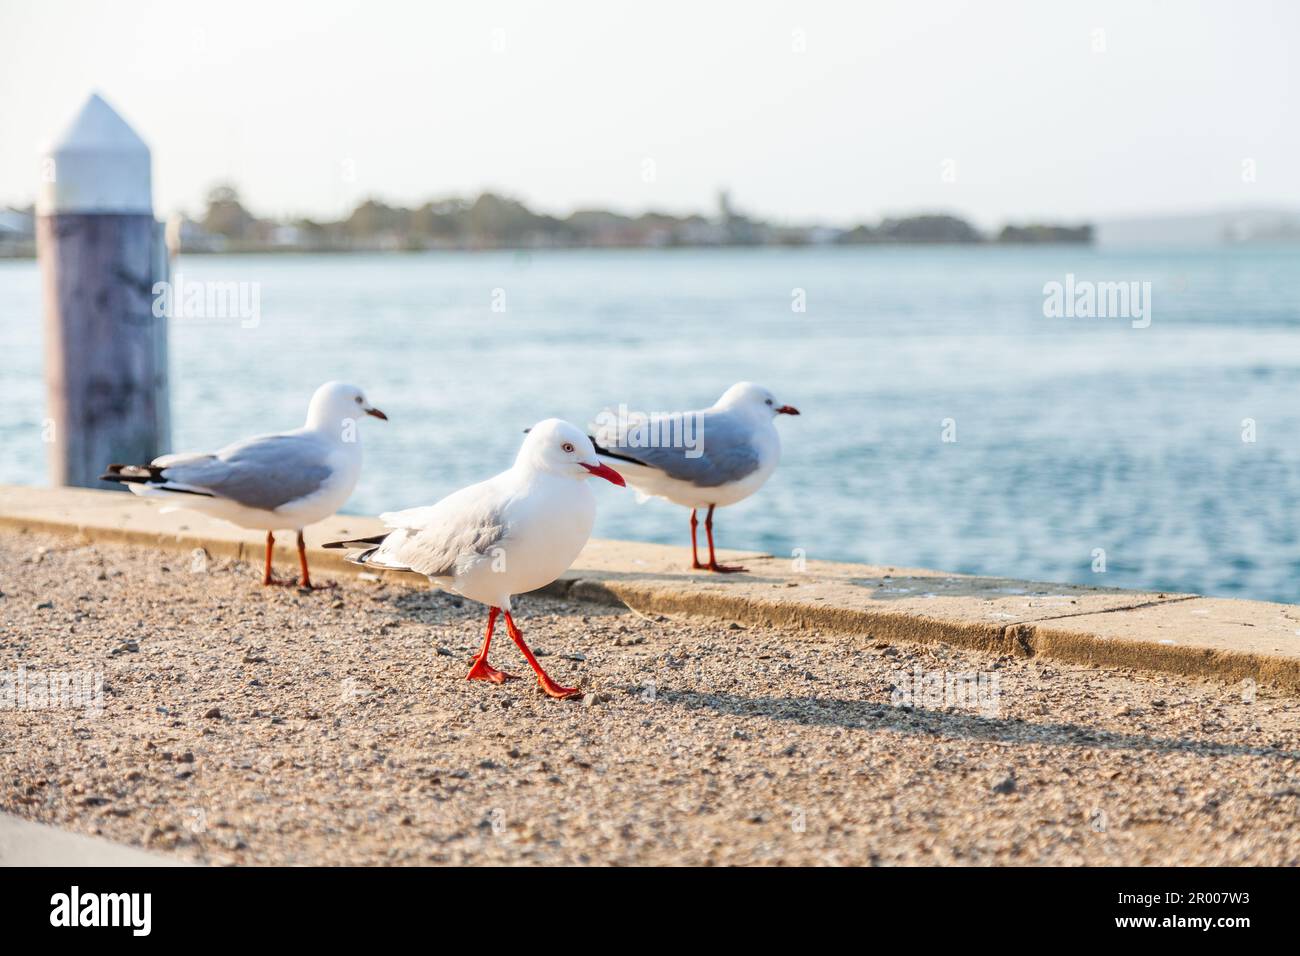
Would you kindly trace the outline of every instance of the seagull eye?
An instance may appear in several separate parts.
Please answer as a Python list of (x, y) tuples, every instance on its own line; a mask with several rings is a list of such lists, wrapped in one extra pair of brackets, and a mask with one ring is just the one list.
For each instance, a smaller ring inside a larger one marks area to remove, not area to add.
[(770, 406), (774, 404), (773, 400), (769, 398), (765, 400), (766, 404)]
[(562, 450), (566, 453), (573, 453), (575, 449), (573, 444), (565, 442), (562, 446)]
[(360, 396), (356, 396), (355, 400), (357, 404), (362, 404), (364, 399)]

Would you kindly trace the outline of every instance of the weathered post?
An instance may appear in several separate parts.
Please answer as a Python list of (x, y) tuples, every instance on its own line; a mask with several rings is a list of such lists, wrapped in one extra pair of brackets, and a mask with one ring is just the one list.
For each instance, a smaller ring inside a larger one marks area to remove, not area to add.
[(166, 317), (154, 317), (154, 283), (168, 279), (168, 263), (161, 225), (154, 220), (151, 197), (151, 161), (148, 147), (101, 97), (92, 95), (65, 133), (47, 149), (37, 209), (37, 245), (42, 275), (48, 414), (53, 426), (49, 460), (51, 482), (61, 485), (106, 487), (96, 478), (110, 462), (145, 463), (168, 449), (169, 437)]

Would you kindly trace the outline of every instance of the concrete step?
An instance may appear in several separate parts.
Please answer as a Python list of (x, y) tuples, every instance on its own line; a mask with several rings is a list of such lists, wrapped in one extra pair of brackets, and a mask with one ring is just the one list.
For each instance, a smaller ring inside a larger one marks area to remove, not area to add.
[[(749, 624), (815, 629), (865, 641), (941, 642), (1019, 656), (1043, 656), (1103, 666), (1145, 669), (1234, 681), (1253, 681), (1300, 693), (1300, 606), (1164, 592), (1138, 591), (954, 574), (931, 570), (794, 559), (736, 551), (720, 553), (721, 561), (747, 565), (749, 574), (721, 575), (689, 570), (688, 548), (593, 539), (563, 579), (545, 590), (582, 600), (624, 604), (641, 613), (701, 615)], [(0, 486), (0, 525), (186, 551), (202, 548), (209, 554), (261, 563), (265, 536), (187, 511), (165, 512), (157, 502), (114, 491)], [(360, 571), (344, 561), (342, 551), (320, 549), (321, 543), (383, 530), (376, 517), (336, 516), (307, 530), (313, 568), (337, 574)], [(277, 561), (293, 563), (293, 538), (287, 533), (277, 543)], [(394, 574), (392, 579), (421, 587), (422, 578)]]

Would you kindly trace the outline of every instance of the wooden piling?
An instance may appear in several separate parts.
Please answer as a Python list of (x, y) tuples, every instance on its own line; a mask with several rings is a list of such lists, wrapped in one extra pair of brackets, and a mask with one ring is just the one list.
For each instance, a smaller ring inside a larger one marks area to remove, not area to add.
[(148, 147), (102, 98), (93, 94), (68, 129), (47, 151), (44, 180), (37, 206), (37, 249), (42, 274), (48, 414), (53, 424), (49, 454), (49, 475), (53, 484), (103, 488), (97, 477), (110, 462), (144, 463), (165, 452), (170, 442), (166, 316), (154, 316), (155, 284), (169, 279), (162, 225), (154, 220), (151, 196), (151, 161)]

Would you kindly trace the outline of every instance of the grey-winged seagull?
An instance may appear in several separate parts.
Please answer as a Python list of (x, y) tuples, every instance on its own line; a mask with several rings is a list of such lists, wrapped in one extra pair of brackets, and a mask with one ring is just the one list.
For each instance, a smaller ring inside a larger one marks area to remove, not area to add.
[[(774, 472), (780, 457), (780, 436), (773, 422), (778, 415), (799, 415), (797, 408), (779, 402), (768, 389), (743, 381), (726, 390), (714, 405), (702, 410), (645, 417), (629, 424), (604, 419), (593, 439), (598, 454), (615, 465), (635, 489), (646, 496), (661, 497), (691, 509), (692, 568), (724, 573), (746, 571), (744, 567), (719, 565), (714, 552), (713, 509), (737, 503), (755, 493)], [(710, 553), (707, 565), (699, 561), (697, 544), (697, 509), (708, 508), (704, 524)], [(683, 428), (689, 438), (694, 431), (694, 444), (680, 439)], [(678, 440), (665, 440), (675, 434)]]
[(510, 636), (533, 669), (544, 692), (557, 699), (582, 696), (579, 689), (557, 685), (540, 666), (511, 617), (511, 597), (550, 584), (568, 569), (588, 540), (595, 517), (595, 496), (585, 480), (594, 475), (623, 486), (619, 473), (600, 462), (587, 435), (573, 424), (549, 418), (530, 429), (511, 468), (485, 481), (460, 489), (433, 505), (380, 515), (390, 532), (369, 538), (335, 542), (324, 547), (365, 548), (348, 559), (370, 568), (421, 573), (435, 585), (489, 606), (485, 640), (465, 679), (503, 683), (516, 677), (489, 666), (488, 655), (496, 619), (502, 612)]
[(271, 575), (275, 529), (296, 530), (302, 587), (312, 588), (302, 528), (334, 514), (349, 498), (358, 480), (363, 460), (358, 425), (361, 414), (387, 420), (387, 415), (369, 403), (359, 387), (332, 381), (318, 388), (310, 401), (305, 426), (291, 431), (264, 435), (231, 444), (213, 453), (181, 453), (162, 456), (147, 465), (110, 465), (101, 479), (124, 484), (140, 496), (170, 499), (174, 507), (199, 511), (245, 528), (267, 530), (263, 584), (285, 584)]

